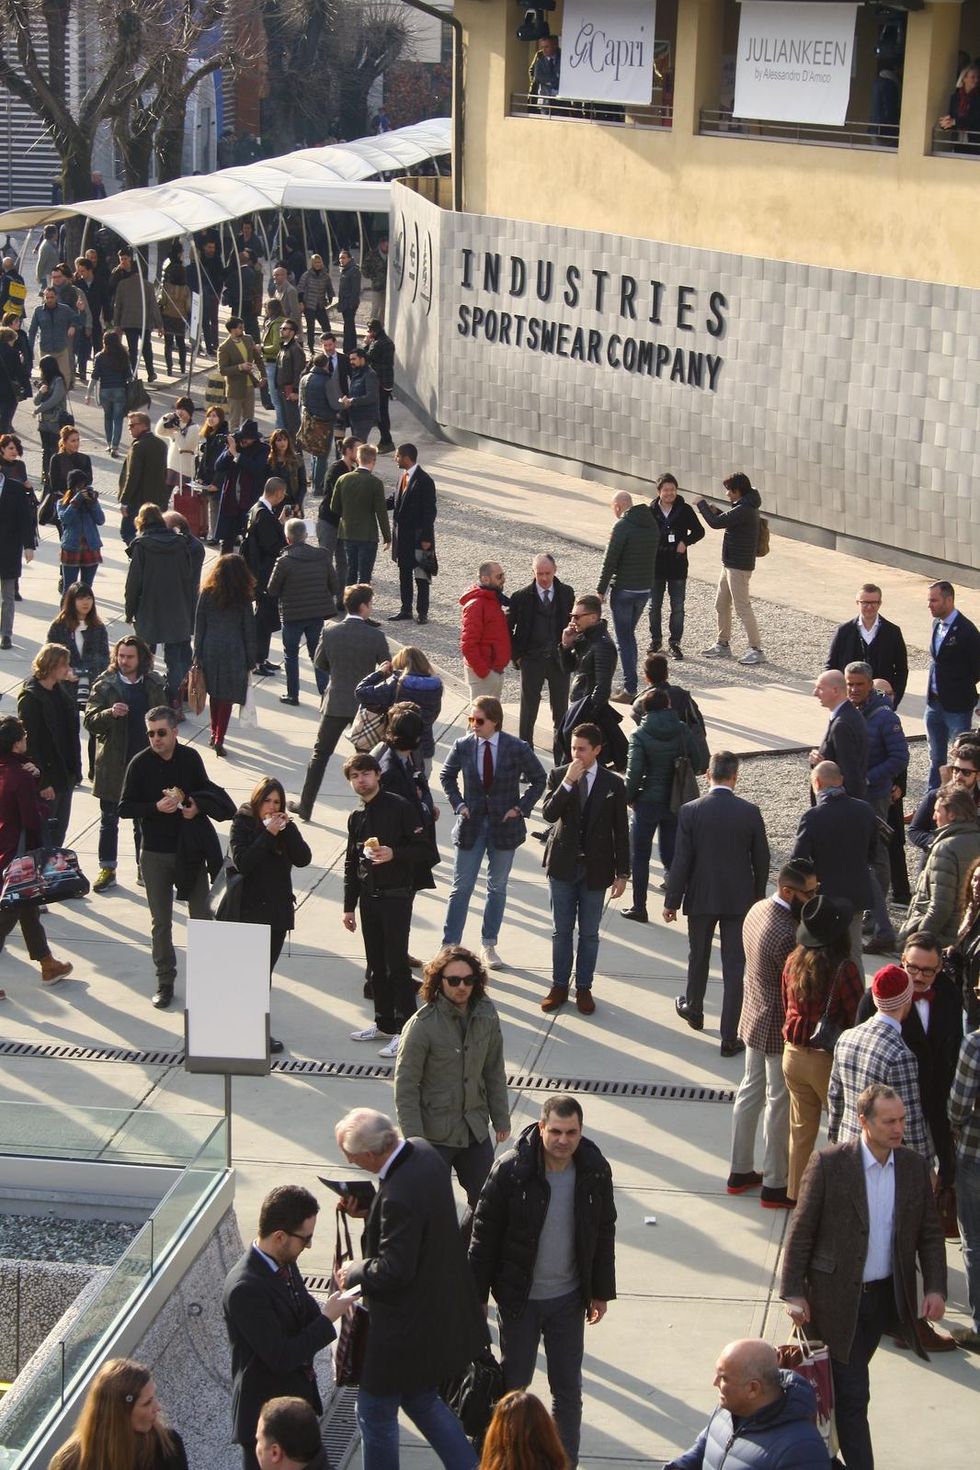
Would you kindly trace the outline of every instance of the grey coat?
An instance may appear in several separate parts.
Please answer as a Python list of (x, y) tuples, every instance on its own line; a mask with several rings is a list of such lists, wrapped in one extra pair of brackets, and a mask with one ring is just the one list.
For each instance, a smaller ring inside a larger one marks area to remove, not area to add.
[(218, 608), (210, 592), (204, 591), (198, 601), (194, 630), (194, 658), (203, 670), (207, 691), (212, 698), (241, 704), (246, 696), (249, 672), (257, 660), (257, 646), (253, 608), (250, 602), (231, 608)]
[(281, 621), (286, 622), (305, 622), (334, 615), (337, 602), (337, 586), (332, 554), (322, 548), (303, 542), (288, 545), (279, 556), (271, 573), (266, 590), (269, 597), (278, 598)]
[(330, 678), (321, 713), (332, 716), (353, 717), (357, 709), (356, 686), (381, 663), (391, 658), (387, 641), (379, 626), (360, 618), (348, 616), (343, 622), (329, 624), (322, 632), (314, 660), (315, 667), (330, 674)]
[(130, 561), (125, 590), (125, 619), (134, 625), (135, 633), (149, 645), (185, 642), (190, 639), (194, 621), (195, 570), (191, 547), (187, 538), (168, 528), (151, 526), (135, 537), (128, 550)]

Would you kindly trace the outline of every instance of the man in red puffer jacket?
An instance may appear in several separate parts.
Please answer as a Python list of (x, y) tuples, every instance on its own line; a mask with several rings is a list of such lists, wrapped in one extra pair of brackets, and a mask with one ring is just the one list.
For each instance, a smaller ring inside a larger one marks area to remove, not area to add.
[(505, 670), (511, 658), (511, 640), (504, 607), (508, 600), (503, 593), (505, 572), (497, 562), (486, 562), (480, 565), (478, 583), (459, 599), (463, 611), (460, 646), (471, 698), (483, 694), (501, 698)]

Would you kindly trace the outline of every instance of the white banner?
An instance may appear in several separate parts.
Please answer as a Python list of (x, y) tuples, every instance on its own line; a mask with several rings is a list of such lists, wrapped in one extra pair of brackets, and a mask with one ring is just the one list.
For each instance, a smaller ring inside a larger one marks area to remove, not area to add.
[(735, 117), (841, 126), (846, 120), (851, 81), (856, 11), (856, 4), (777, 3), (773, 0), (742, 0), (740, 15), (734, 106)]
[(559, 96), (573, 99), (649, 105), (652, 99), (655, 25), (655, 0), (565, 0), (561, 37), (561, 66)]

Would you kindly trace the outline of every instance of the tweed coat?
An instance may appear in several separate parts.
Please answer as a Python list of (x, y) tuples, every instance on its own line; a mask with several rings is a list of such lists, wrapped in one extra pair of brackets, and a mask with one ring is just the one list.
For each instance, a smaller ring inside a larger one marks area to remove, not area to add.
[(931, 1167), (934, 1149), (921, 1106), (917, 1061), (902, 1038), (900, 1029), (877, 1013), (873, 1018), (844, 1032), (835, 1047), (828, 1094), (828, 1137), (831, 1142), (852, 1142), (860, 1136), (856, 1099), (865, 1088), (877, 1081), (891, 1087), (900, 1095), (905, 1108), (905, 1137), (908, 1147), (920, 1154)]
[(389, 660), (390, 654), (385, 635), (376, 624), (358, 616), (349, 615), (344, 621), (329, 623), (321, 633), (314, 659), (314, 667), (330, 675), (322, 709), (322, 714), (352, 719), (357, 709), (356, 687), (378, 664)]
[(747, 1047), (770, 1056), (781, 1056), (784, 1044), (782, 1033), (785, 1016), (782, 998), (781, 976), (786, 960), (796, 945), (797, 924), (790, 910), (773, 897), (758, 900), (747, 912), (743, 926), (743, 944), (745, 955), (742, 1010), (737, 1033)]
[[(782, 1298), (806, 1298), (812, 1311), (813, 1333), (827, 1343), (832, 1359), (848, 1363), (856, 1329), (869, 1236), (869, 1215), (861, 1143), (857, 1141), (828, 1148), (812, 1155), (806, 1169), (785, 1245), (780, 1290)], [(918, 1313), (916, 1258), (922, 1270), (924, 1292), (946, 1295), (945, 1247), (926, 1162), (916, 1153), (904, 1147), (895, 1150), (895, 1197), (892, 1254), (896, 1304), (906, 1337), (920, 1357), (926, 1358), (914, 1326)]]

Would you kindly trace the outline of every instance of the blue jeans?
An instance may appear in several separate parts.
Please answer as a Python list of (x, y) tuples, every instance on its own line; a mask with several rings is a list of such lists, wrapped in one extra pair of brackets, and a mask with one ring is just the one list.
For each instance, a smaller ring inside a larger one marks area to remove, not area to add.
[(959, 1156), (956, 1163), (956, 1187), (957, 1213), (962, 1239), (963, 1259), (974, 1331), (980, 1332), (980, 1160)]
[(105, 443), (118, 450), (125, 420), (126, 402), (126, 389), (122, 387), (110, 388), (100, 387), (99, 397), (104, 417)]
[(552, 1415), (570, 1465), (577, 1466), (582, 1412), (582, 1363), (584, 1351), (585, 1310), (581, 1292), (577, 1289), (561, 1297), (541, 1300), (529, 1299), (519, 1317), (498, 1312), (504, 1391), (527, 1388), (534, 1374), (539, 1344), (543, 1338), (549, 1386), (552, 1394)]
[(553, 919), (552, 950), (552, 985), (568, 989), (572, 971), (574, 932), (577, 922), (578, 928), (578, 942), (575, 954), (575, 985), (578, 990), (591, 990), (599, 946), (599, 929), (605, 896), (605, 889), (594, 890), (587, 888), (584, 863), (579, 863), (574, 882), (549, 877), (550, 900)]
[(637, 650), (635, 630), (650, 596), (649, 590), (621, 590), (613, 588), (610, 595), (610, 605), (623, 675), (624, 687), (628, 693), (635, 696), (637, 692)]
[(398, 1413), (400, 1407), (431, 1446), (447, 1470), (474, 1470), (478, 1457), (457, 1419), (433, 1388), (408, 1395), (374, 1395), (361, 1388), (356, 1396), (356, 1417), (362, 1440), (362, 1470), (399, 1470)]
[(378, 542), (346, 539), (343, 542), (346, 559), (348, 586), (360, 583), (370, 584), (378, 549)]
[[(281, 630), (283, 647), (287, 697), (295, 699), (299, 694), (299, 649), (304, 637), (311, 661), (313, 660), (320, 634), (323, 628), (323, 618), (315, 618), (304, 621), (283, 621)], [(326, 690), (329, 676), (325, 671), (315, 669), (316, 685), (321, 698)]]
[(445, 921), (443, 944), (461, 944), (470, 901), (485, 853), (488, 859), (486, 903), (483, 916), (481, 938), (483, 945), (497, 943), (506, 903), (507, 884), (514, 857), (514, 850), (498, 850), (488, 840), (488, 823), (484, 821), (471, 848), (455, 848), (453, 877)]
[(659, 648), (662, 644), (662, 608), (665, 592), (668, 594), (670, 607), (668, 631), (670, 641), (679, 644), (683, 636), (687, 578), (669, 578), (655, 573), (650, 599), (649, 618), (651, 645)]
[[(167, 679), (167, 692), (170, 699), (176, 699), (182, 684), (190, 669), (193, 660), (190, 640), (163, 644), (163, 648)], [(153, 645), (151, 651), (155, 653), (157, 647)]]
[(286, 429), (285, 420), (283, 414), (282, 398), (276, 384), (276, 378), (277, 366), (275, 362), (266, 362), (266, 378), (273, 409), (275, 413), (275, 425), (277, 429)]
[[(101, 814), (98, 845), (98, 860), (100, 868), (116, 869), (118, 860), (118, 840), (119, 816), (118, 803), (104, 798), (100, 800)], [(139, 819), (133, 819), (135, 859), (138, 867), (141, 845), (141, 831)]]
[(958, 734), (970, 729), (972, 724), (972, 709), (961, 711), (949, 711), (937, 702), (929, 702), (926, 709), (925, 721), (930, 759), (928, 787), (935, 790), (940, 784), (939, 767), (947, 763), (948, 743)]
[(659, 853), (664, 869), (668, 871), (673, 858), (677, 827), (677, 818), (665, 803), (636, 801), (631, 814), (631, 882), (634, 908), (646, 912), (650, 861), (654, 835), (659, 833)]

